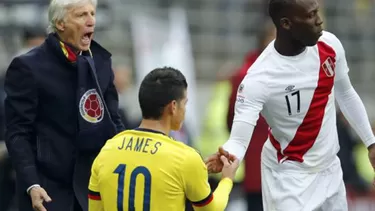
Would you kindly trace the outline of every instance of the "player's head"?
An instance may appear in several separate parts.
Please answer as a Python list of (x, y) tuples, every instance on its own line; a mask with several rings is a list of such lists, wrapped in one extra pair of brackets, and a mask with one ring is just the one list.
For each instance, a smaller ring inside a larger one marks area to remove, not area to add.
[(139, 92), (139, 101), (143, 119), (154, 120), (166, 120), (170, 124), (171, 130), (179, 130), (185, 117), (185, 109), (187, 101), (187, 82), (184, 75), (179, 70), (169, 67), (155, 69), (146, 75), (141, 84)]
[(285, 33), (293, 39), (303, 45), (308, 46), (312, 46), (316, 44), (319, 38), (322, 34), (322, 24), (323, 22), (318, 12), (319, 6), (318, 0), (270, 0), (269, 5), (269, 13), (278, 31)]

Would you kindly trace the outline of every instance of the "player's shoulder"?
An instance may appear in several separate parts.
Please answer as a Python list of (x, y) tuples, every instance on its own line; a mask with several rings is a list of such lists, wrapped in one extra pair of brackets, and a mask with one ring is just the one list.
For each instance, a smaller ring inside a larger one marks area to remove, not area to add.
[(249, 74), (254, 74), (264, 77), (268, 76), (267, 75), (267, 73), (271, 72), (276, 69), (279, 69), (279, 65), (281, 61), (279, 56), (277, 52), (274, 47), (274, 41), (271, 41), (268, 45), (260, 54), (256, 60), (251, 66), (248, 71)]
[(332, 47), (335, 50), (340, 50), (342, 49), (342, 45), (340, 40), (339, 39), (336, 35), (332, 33), (327, 31), (323, 31), (323, 33), (321, 37), (320, 36), (319, 41), (323, 42), (328, 45)]
[[(198, 174), (200, 175), (205, 172), (207, 172), (207, 168), (201, 155), (198, 150), (188, 146), (187, 145), (183, 153), (181, 153), (181, 159), (182, 161), (180, 166), (179, 167), (181, 170), (181, 174), (182, 178), (188, 178), (192, 176), (197, 176), (197, 172), (201, 172)], [(195, 178), (198, 179), (200, 178)]]
[(331, 41), (335, 42), (336, 40), (336, 42), (340, 40), (338, 38), (334, 33), (327, 31), (324, 30), (322, 33), (322, 36), (318, 39), (321, 40), (329, 41), (333, 42)]
[(192, 147), (188, 146), (187, 145), (189, 152), (190, 156), (193, 156), (199, 159), (199, 160), (203, 160), (203, 158), (200, 151)]
[(274, 56), (275, 52), (274, 45), (274, 41), (271, 41), (266, 47), (260, 54), (256, 60), (253, 64), (250, 69), (266, 69), (270, 67), (273, 67), (273, 63), (272, 60), (275, 59)]
[(192, 147), (185, 145), (184, 147), (184, 151), (185, 163), (191, 163), (192, 165), (202, 163), (203, 161), (203, 157), (202, 157), (200, 152), (196, 149)]

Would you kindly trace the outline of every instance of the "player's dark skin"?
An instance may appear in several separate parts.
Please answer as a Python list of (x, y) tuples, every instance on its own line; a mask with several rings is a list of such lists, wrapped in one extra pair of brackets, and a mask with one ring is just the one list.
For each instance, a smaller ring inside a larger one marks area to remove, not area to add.
[[(317, 0), (291, 0), (290, 6), (288, 8), (284, 17), (280, 19), (280, 23), (276, 26), (277, 32), (275, 43), (275, 48), (281, 55), (288, 56), (294, 56), (299, 54), (303, 52), (307, 46), (314, 46), (317, 42), (322, 33), (323, 28), (322, 27), (323, 22), (318, 12), (319, 10), (319, 4)], [(368, 154), (370, 162), (375, 171), (375, 144), (373, 144), (368, 147)], [(224, 151), (223, 154), (230, 158), (229, 152)], [(373, 184), (375, 187), (375, 178)]]
[[(290, 0), (288, 7), (282, 12), (282, 16), (276, 24), (276, 33), (275, 48), (281, 55), (288, 56), (294, 56), (303, 52), (307, 46), (311, 46), (315, 45), (322, 34), (322, 26), (323, 22), (318, 13), (319, 5), (317, 0)], [(209, 157), (206, 161), (207, 169), (208, 167), (210, 173), (215, 172), (219, 172), (222, 167), (219, 157), (222, 155), (226, 156), (230, 160), (234, 160), (234, 156), (230, 154), (221, 147), (220, 147), (217, 153)]]
[[(279, 21), (275, 21), (277, 31), (276, 33), (275, 48), (281, 55), (288, 56), (296, 56), (303, 52), (307, 46), (314, 46), (317, 42), (322, 33), (323, 28), (322, 27), (323, 22), (318, 12), (319, 8), (319, 4), (317, 0), (290, 0), (287, 9), (283, 11)], [(215, 172), (219, 172), (223, 166), (218, 158), (222, 155), (226, 156), (230, 160), (234, 160), (234, 155), (230, 154), (221, 147), (220, 146), (218, 152), (206, 159), (206, 164), (210, 173)], [(371, 164), (375, 171), (375, 144), (373, 144), (368, 147), (368, 155)], [(375, 178), (373, 184), (375, 187)]]
[(293, 56), (297, 55), (301, 53), (305, 50), (306, 46), (314, 46), (317, 42), (322, 33), (323, 28), (322, 27), (323, 22), (318, 12), (319, 8), (319, 3), (315, 0), (295, 0), (290, 3), (288, 8), (282, 12), (282, 16), (276, 24), (277, 32), (275, 43), (275, 49), (281, 54), (287, 56)]

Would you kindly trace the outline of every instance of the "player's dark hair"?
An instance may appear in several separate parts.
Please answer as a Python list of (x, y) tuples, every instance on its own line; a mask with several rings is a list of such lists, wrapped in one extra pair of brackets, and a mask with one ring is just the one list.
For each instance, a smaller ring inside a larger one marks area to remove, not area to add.
[(141, 84), (139, 91), (139, 103), (141, 108), (142, 114), (143, 119), (152, 119), (156, 120), (160, 119), (163, 113), (164, 107), (174, 100), (179, 101), (184, 98), (185, 91), (187, 87), (187, 82), (184, 75), (178, 70), (171, 67), (156, 68), (146, 75)]
[(290, 6), (291, 4), (295, 3), (296, 0), (270, 0), (269, 3), (268, 9), (269, 15), (271, 18), (276, 27), (279, 28), (280, 23), (280, 19), (284, 17), (288, 11), (287, 10)]

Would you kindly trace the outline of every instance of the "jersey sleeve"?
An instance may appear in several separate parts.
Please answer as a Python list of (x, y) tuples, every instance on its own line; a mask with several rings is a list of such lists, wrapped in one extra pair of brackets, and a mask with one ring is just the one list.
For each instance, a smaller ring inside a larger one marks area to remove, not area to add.
[(238, 89), (237, 93), (237, 97), (235, 105), (235, 114), (233, 122), (240, 121), (245, 122), (254, 126), (255, 126), (257, 121), (259, 117), (259, 114), (262, 110), (264, 105), (267, 100), (269, 94), (269, 90), (267, 82), (269, 81), (267, 74), (267, 70), (255, 69), (257, 70), (250, 70), (243, 80)]
[(372, 130), (365, 107), (362, 101), (357, 93), (354, 89), (351, 83), (348, 74), (347, 76), (340, 80), (335, 83), (335, 96), (339, 106), (342, 112), (352, 127), (356, 132), (359, 136), (367, 148), (368, 147), (375, 143), (375, 137)]
[(99, 155), (94, 161), (92, 166), (91, 173), (88, 190), (89, 206), (89, 211), (100, 211), (104, 210), (103, 207), (101, 200), (101, 198), (99, 186), (99, 180), (98, 176), (99, 170)]
[(349, 68), (347, 62), (345, 50), (341, 42), (334, 34), (328, 32), (324, 32), (327, 37), (327, 41), (331, 43), (336, 53), (336, 58), (335, 77), (335, 83), (343, 78), (348, 74), (349, 70)]
[(208, 180), (208, 174), (207, 169), (202, 159), (196, 152), (195, 152), (188, 156), (186, 162), (184, 166), (184, 180), (185, 192), (186, 196), (192, 203), (195, 211), (224, 211), (225, 208), (228, 202), (230, 192), (232, 188), (233, 184), (232, 180), (225, 178), (221, 180), (217, 188), (213, 194), (210, 187)]
[(206, 167), (200, 155), (196, 152), (191, 152), (189, 156), (187, 156), (183, 170), (184, 170), (183, 178), (186, 197), (193, 203), (193, 205), (199, 206), (203, 206), (211, 202), (213, 196), (211, 190), (210, 186), (208, 182), (208, 172)]
[(349, 70), (349, 68), (347, 62), (345, 51), (343, 47), (341, 42), (337, 39), (337, 56), (336, 67), (336, 71), (335, 82), (343, 78), (348, 74)]

